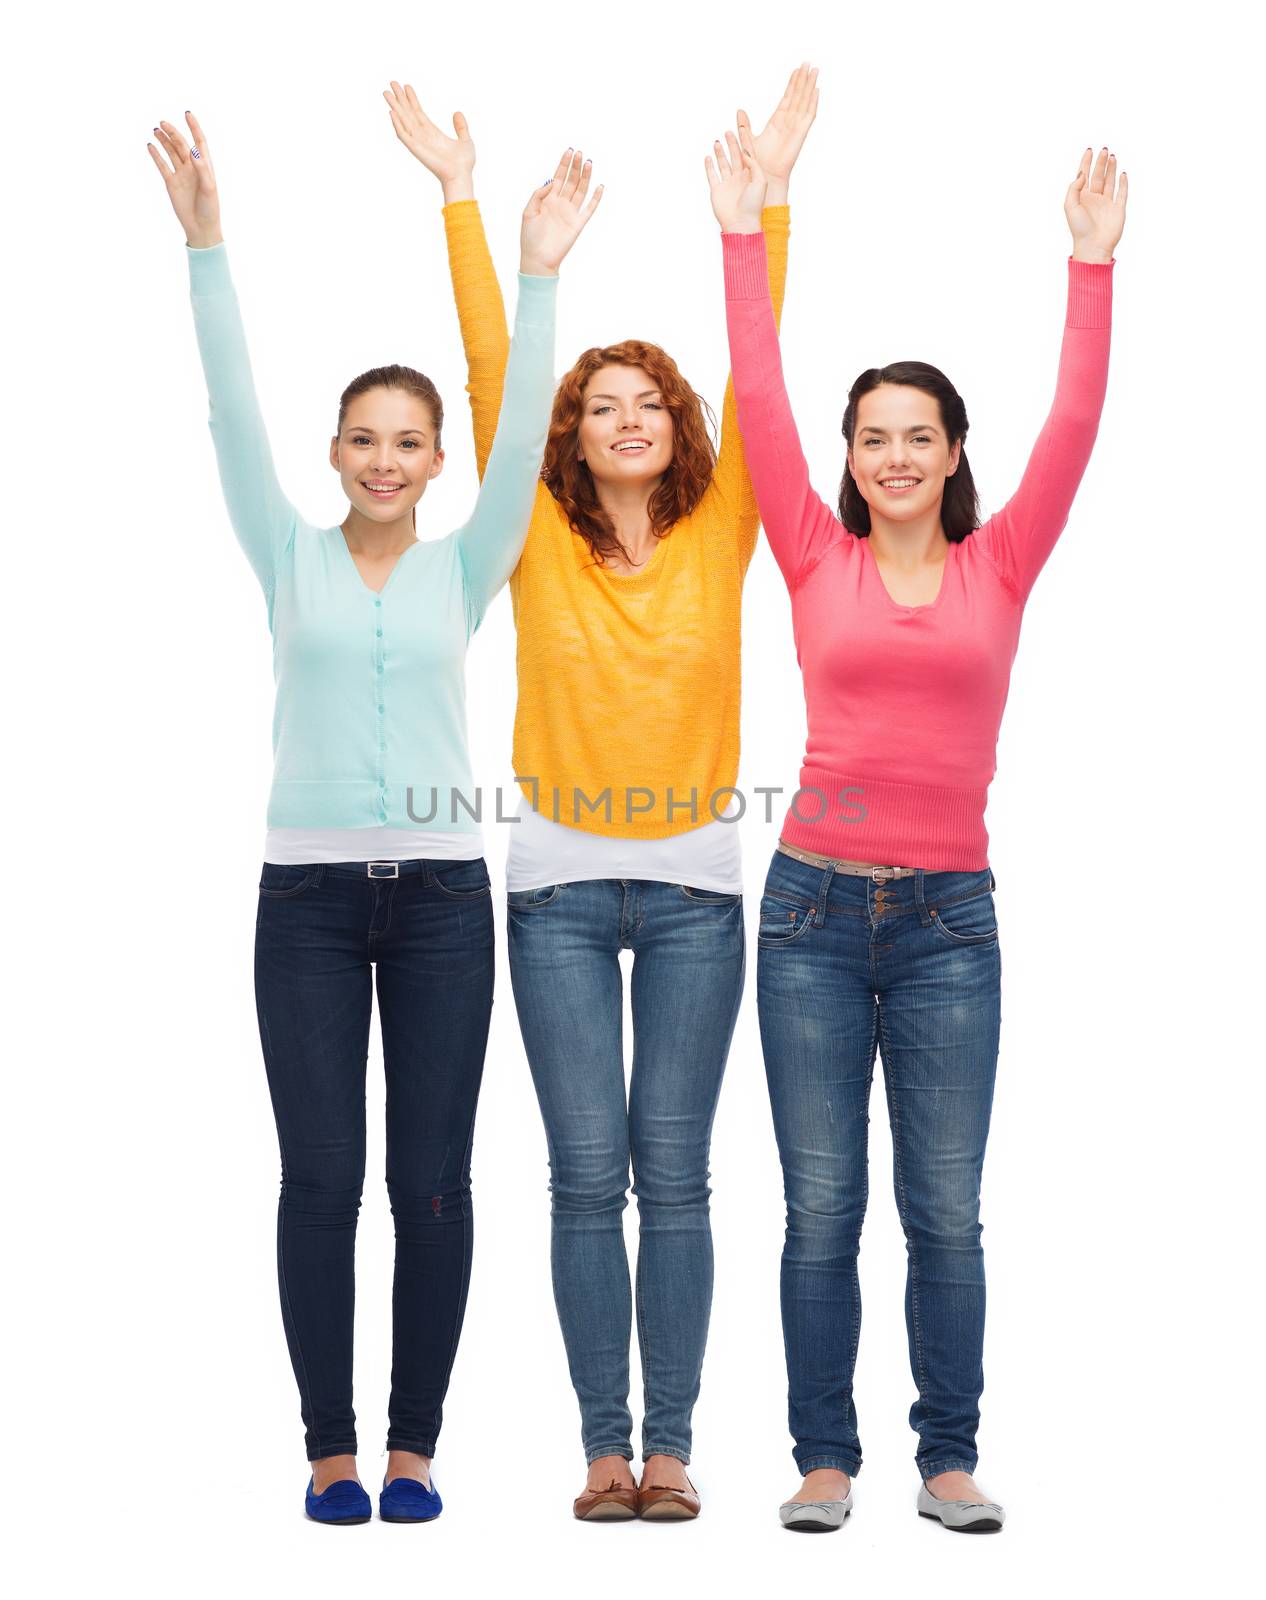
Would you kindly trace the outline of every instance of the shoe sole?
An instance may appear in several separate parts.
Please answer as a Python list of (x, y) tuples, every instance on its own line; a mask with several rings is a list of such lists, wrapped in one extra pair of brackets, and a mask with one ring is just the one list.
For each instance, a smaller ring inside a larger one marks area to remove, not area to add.
[(924, 1519), (936, 1521), (948, 1531), (966, 1533), (985, 1533), (1000, 1532), (1004, 1524), (993, 1518), (983, 1518), (969, 1523), (956, 1525), (944, 1522), (937, 1514), (920, 1511), (918, 1515)]
[(391, 1516), (380, 1513), (378, 1519), (384, 1522), (400, 1524), (423, 1523), (438, 1519), (439, 1512), (430, 1517), (413, 1517)]
[(851, 1513), (846, 1513), (845, 1518), (838, 1522), (804, 1518), (796, 1519), (782, 1524), (787, 1531), (809, 1533), (827, 1533), (837, 1531), (841, 1528)]
[(663, 1520), (667, 1521), (688, 1520), (693, 1520), (697, 1517), (698, 1513), (671, 1502), (660, 1502), (641, 1513), (642, 1520)]
[(358, 1525), (371, 1521), (371, 1515), (343, 1518), (322, 1518), (314, 1517), (309, 1513), (305, 1513), (306, 1518), (319, 1525), (336, 1526)]
[(635, 1520), (637, 1514), (632, 1510), (615, 1502), (605, 1502), (597, 1505), (585, 1514), (576, 1516), (576, 1520), (593, 1521), (616, 1521)]

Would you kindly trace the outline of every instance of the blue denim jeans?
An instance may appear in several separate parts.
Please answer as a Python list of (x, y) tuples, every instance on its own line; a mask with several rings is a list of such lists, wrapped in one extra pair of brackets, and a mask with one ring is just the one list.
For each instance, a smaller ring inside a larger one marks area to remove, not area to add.
[[(632, 1165), (640, 1228), (636, 1280), (637, 1326), (644, 1386), (643, 1457), (662, 1453), (690, 1460), (692, 1409), (697, 1399), (711, 1304), (713, 1266), (707, 1166), (711, 1129), (743, 984), (745, 947), (741, 897), (653, 881), (596, 880), (510, 893), (507, 943), (516, 1005), (547, 1136), (552, 1192), (551, 1258), (554, 1295), (582, 1420), (582, 1438), (588, 1462), (606, 1454), (632, 1458), (632, 1420), (628, 1405), (632, 1299), (622, 1223)], [(633, 1062), (627, 1101), (622, 1038), (621, 949), (632, 949)]]
[(493, 920), (487, 867), (481, 860), (400, 862), (397, 877), (369, 877), (366, 864), (265, 865), (260, 884), (255, 963), (258, 1018), (283, 1164), (276, 1248), (283, 1321), (300, 1396), (309, 1459), (357, 1450), (352, 1396), (355, 1233), (365, 1171), (365, 1086), (372, 990), (376, 979), (386, 1081), (386, 1176), (395, 1230), (392, 1369), (387, 1447), (433, 1456), (465, 1308), (472, 1250), (470, 1152), (493, 994)]
[(881, 884), (774, 854), (761, 906), (757, 962), (760, 1027), (788, 1210), (780, 1289), (795, 1458), (801, 1472), (829, 1466), (854, 1475), (862, 1462), (852, 1387), (861, 1317), (856, 1256), (867, 1200), (868, 1106), (877, 1048), (882, 1056), (893, 1147), (896, 1201), (907, 1245), (906, 1317), (911, 1367), (918, 1395), (909, 1419), (920, 1440), (916, 1460), (923, 1476), (975, 1468), (985, 1310), (985, 1284), (979, 1213), (980, 1182), (992, 1101), (1000, 1023), (1000, 955), (990, 872), (926, 872)]

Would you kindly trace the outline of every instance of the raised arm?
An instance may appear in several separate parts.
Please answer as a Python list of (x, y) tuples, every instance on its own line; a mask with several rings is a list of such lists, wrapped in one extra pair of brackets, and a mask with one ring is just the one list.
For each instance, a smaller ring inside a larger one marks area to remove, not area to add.
[(474, 193), (475, 148), (464, 114), (453, 113), (454, 138), (446, 135), (425, 113), (412, 86), (394, 81), (384, 94), (398, 139), (441, 183), (444, 199), (444, 222), (453, 290), (468, 369), (467, 392), (470, 398), (477, 468), (482, 480), (497, 429), (509, 345), (505, 307)]
[(537, 489), (553, 394), (554, 315), (558, 268), (602, 198), (601, 186), (586, 204), (591, 168), (577, 152), (567, 169), (531, 196), (523, 214), (518, 301), (514, 335), (505, 369), (504, 401), (474, 514), (457, 535), (470, 603), (472, 629), (478, 626), (485, 609), (517, 565), (527, 533)]
[(1026, 600), (1065, 525), (1095, 441), (1106, 390), (1111, 328), (1113, 253), (1124, 226), (1128, 181), (1123, 171), (1117, 183), (1116, 160), (1105, 148), (1092, 168), (1092, 151), (1087, 149), (1065, 199), (1065, 211), (1074, 240), (1069, 264), (1067, 312), (1054, 402), (1031, 455), (1019, 487), (1007, 504), (974, 533), (1021, 604)]
[(790, 590), (843, 530), (837, 518), (813, 491), (786, 390), (770, 283), (766, 235), (759, 229), (766, 183), (760, 167), (731, 134), (727, 136), (728, 152), (716, 148), (716, 165), (706, 163), (714, 211), (722, 228), (728, 333), (738, 421), (744, 439), (747, 468), (771, 548)]
[[(792, 71), (782, 98), (760, 135), (754, 133), (746, 110), (737, 110), (738, 138), (753, 151), (767, 178), (767, 190), (760, 222), (766, 236), (771, 297), (776, 327), (780, 323), (785, 289), (789, 227), (788, 192), (791, 173), (816, 114), (818, 102), (817, 71), (806, 63)], [(726, 383), (715, 481), (718, 489), (735, 508), (742, 566), (745, 570), (755, 547), (760, 518), (746, 460), (735, 398), (733, 373)]]
[(210, 423), (222, 487), (233, 529), (264, 589), (271, 613), (278, 564), (294, 536), (298, 516), (279, 486), (255, 393), (245, 337), (221, 232), (218, 190), (206, 138), (192, 112), (185, 113), (192, 141), (188, 143), (174, 125), (164, 121), (154, 132), (168, 160), (151, 144), (147, 146), (186, 234), (195, 326), (210, 402)]

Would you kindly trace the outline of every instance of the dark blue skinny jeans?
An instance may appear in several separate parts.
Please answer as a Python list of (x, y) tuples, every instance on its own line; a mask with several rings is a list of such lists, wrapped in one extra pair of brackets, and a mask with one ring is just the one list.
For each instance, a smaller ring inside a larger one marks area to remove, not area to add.
[(282, 1315), (300, 1397), (309, 1459), (357, 1451), (353, 1397), (354, 1238), (365, 1172), (365, 1087), (372, 991), (376, 979), (386, 1079), (386, 1177), (395, 1229), (393, 1344), (387, 1447), (433, 1457), (465, 1307), (472, 1251), (470, 1152), (493, 994), (493, 922), (488, 872), (482, 859), (376, 865), (371, 877), (365, 863), (262, 867), (257, 920), (255, 965), (258, 1018), (283, 1167), (276, 1244)]
[(909, 1418), (919, 1440), (916, 1460), (923, 1477), (975, 1468), (985, 1313), (985, 1282), (979, 1213), (981, 1173), (989, 1124), (999, 1040), (1001, 963), (990, 872), (924, 872), (882, 884), (774, 854), (765, 887), (758, 940), (758, 999), (761, 1034), (788, 1209), (780, 1288), (795, 1461), (802, 1472), (830, 1467), (855, 1475), (862, 1461), (852, 1383), (862, 1316), (856, 1263), (867, 1198), (868, 1109), (876, 1052), (882, 1056), (894, 1155), (894, 1187), (907, 1247), (906, 1317), (911, 1368), (918, 1394)]

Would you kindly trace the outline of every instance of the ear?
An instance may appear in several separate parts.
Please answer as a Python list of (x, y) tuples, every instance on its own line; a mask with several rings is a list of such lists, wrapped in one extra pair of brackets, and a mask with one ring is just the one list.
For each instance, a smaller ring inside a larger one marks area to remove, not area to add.
[(962, 441), (957, 441), (953, 446), (949, 455), (949, 462), (946, 475), (948, 477), (954, 475), (960, 462)]
[(338, 435), (331, 437), (329, 457), (331, 466), (337, 471), (341, 472), (338, 447)]
[(856, 482), (856, 475), (854, 467), (853, 447), (849, 446), (846, 451), (846, 462), (848, 470), (853, 476)]
[(438, 476), (442, 470), (444, 462), (444, 452), (441, 448), (434, 452), (432, 463), (428, 473), (428, 481), (432, 480)]

